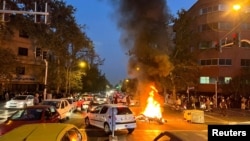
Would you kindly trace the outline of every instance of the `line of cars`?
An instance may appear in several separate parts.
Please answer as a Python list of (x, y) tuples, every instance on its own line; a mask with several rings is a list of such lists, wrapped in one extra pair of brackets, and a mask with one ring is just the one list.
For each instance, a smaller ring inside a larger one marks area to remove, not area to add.
[[(14, 132), (18, 132), (19, 128), (21, 128), (25, 125), (32, 124), (29, 128), (34, 128), (37, 130), (38, 128), (36, 124), (44, 124), (45, 127), (48, 124), (58, 124), (54, 126), (56, 126), (64, 120), (70, 118), (72, 113), (78, 108), (79, 104), (79, 100), (74, 100), (70, 98), (53, 99), (49, 99), (43, 100), (39, 105), (27, 104), (32, 101), (29, 95), (22, 95), (22, 98), (14, 98), (6, 103), (5, 108), (18, 109), (14, 114), (7, 118), (7, 120), (0, 125), (0, 141), (5, 135), (8, 136)], [(85, 103), (86, 107), (84, 107), (84, 103), (81, 103), (81, 111), (83, 107), (87, 112), (86, 116), (83, 120), (87, 128), (90, 126), (95, 126), (104, 129), (105, 133), (109, 134), (113, 131), (125, 129), (128, 130), (128, 133), (132, 133), (136, 127), (136, 119), (129, 107), (125, 105), (119, 104), (107, 104), (105, 97), (94, 96), (96, 97), (85, 96), (82, 101), (90, 101), (87, 103)], [(82, 132), (79, 136), (86, 136)]]
[[(47, 123), (48, 124), (54, 123), (56, 124), (52, 126), (58, 126), (59, 128), (61, 125), (55, 123), (61, 123), (66, 119), (69, 119), (76, 108), (75, 101), (69, 98), (53, 99), (46, 99), (42, 101), (39, 105), (34, 105), (34, 96), (32, 95), (18, 95), (11, 99), (12, 100), (7, 101), (4, 107), (7, 109), (16, 110), (15, 112), (2, 123), (0, 125), (0, 140), (4, 140), (5, 136), (9, 136), (9, 134), (7, 133), (13, 134), (10, 132), (16, 132), (18, 136), (19, 129), (17, 130), (15, 129), (20, 127), (20, 128), (24, 125), (31, 125), (28, 127), (33, 128), (32, 124), (33, 125), (38, 124), (43, 124), (47, 126)], [(15, 140), (22, 139), (17, 137)], [(70, 125), (65, 125), (65, 129), (66, 127), (67, 126), (72, 126)], [(23, 138), (22, 140), (28, 140), (24, 138)], [(81, 135), (82, 137), (82, 133), (78, 135), (80, 136)], [(78, 129), (74, 127), (76, 131)], [(63, 138), (61, 139), (65, 138), (67, 137), (61, 137)], [(53, 132), (57, 132), (55, 131), (50, 131)], [(36, 130), (38, 129), (36, 126)], [(85, 141), (86, 137), (84, 137)], [(71, 132), (73, 131), (68, 131)]]

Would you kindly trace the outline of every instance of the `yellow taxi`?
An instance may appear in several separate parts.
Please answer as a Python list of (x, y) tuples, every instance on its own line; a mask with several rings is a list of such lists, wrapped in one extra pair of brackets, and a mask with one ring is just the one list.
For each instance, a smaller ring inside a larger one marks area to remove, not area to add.
[(76, 126), (72, 124), (60, 123), (41, 123), (37, 124), (29, 124), (23, 125), (14, 129), (0, 137), (0, 141), (87, 141), (87, 136), (85, 132), (81, 129), (77, 128)]

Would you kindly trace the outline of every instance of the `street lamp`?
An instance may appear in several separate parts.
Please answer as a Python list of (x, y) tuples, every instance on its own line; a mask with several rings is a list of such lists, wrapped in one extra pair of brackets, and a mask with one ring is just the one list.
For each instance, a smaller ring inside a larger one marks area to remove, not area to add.
[[(71, 80), (70, 79), (72, 75), (71, 76), (72, 72), (72, 67), (69, 68), (68, 77), (68, 94), (72, 93), (71, 92), (71, 81), (70, 83)], [(89, 68), (88, 63), (84, 61), (81, 61), (80, 63), (74, 66), (74, 67), (78, 67), (77, 66), (81, 68)]]
[(234, 6), (233, 4), (233, 9), (236, 13), (235, 14), (235, 21), (234, 25), (236, 30), (236, 34), (235, 32), (233, 39), (234, 44), (239, 45), (237, 46), (241, 47), (240, 32), (240, 27), (241, 29), (240, 25), (241, 25), (240, 19), (239, 15), (240, 17), (239, 11), (240, 13), (241, 5), (237, 4), (235, 4)]
[(241, 9), (241, 5), (237, 4), (235, 4), (234, 6), (233, 4), (233, 8), (235, 11), (239, 11)]

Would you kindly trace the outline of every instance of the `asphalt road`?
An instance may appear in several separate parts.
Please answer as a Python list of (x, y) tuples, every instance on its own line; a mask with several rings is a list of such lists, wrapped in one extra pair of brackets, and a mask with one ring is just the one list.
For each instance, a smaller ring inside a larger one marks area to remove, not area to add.
[[(143, 119), (137, 119), (137, 128), (132, 134), (128, 134), (126, 130), (123, 130), (114, 132), (114, 136), (107, 136), (102, 130), (95, 127), (85, 128), (84, 122), (85, 112), (78, 112), (74, 113), (70, 120), (64, 122), (69, 123), (76, 125), (80, 128), (84, 129), (88, 137), (88, 141), (106, 141), (111, 140), (116, 141), (114, 140), (125, 141), (136, 141), (140, 140), (147, 141), (170, 141), (170, 139), (178, 141), (179, 140), (176, 135), (183, 138), (187, 138), (193, 141), (207, 141), (207, 126), (210, 124), (250, 124), (250, 111), (243, 110), (237, 109), (232, 109), (228, 110), (228, 115), (224, 117), (221, 115), (219, 110), (215, 110), (214, 112), (204, 112), (204, 123), (195, 123), (189, 122), (184, 119), (184, 113), (180, 111), (175, 111), (165, 106), (163, 113), (163, 117), (166, 122), (160, 125), (157, 121), (150, 121)], [(2, 108), (0, 108), (0, 122), (3, 121), (14, 112), (13, 110), (9, 111)], [(132, 111), (137, 115), (139, 115), (141, 110), (139, 107), (131, 107)]]

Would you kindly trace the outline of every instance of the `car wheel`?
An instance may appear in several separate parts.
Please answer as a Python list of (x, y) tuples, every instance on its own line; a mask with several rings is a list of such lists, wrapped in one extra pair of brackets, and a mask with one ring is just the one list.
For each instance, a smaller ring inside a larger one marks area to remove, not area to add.
[(86, 117), (85, 120), (85, 127), (90, 127), (91, 125), (88, 117)]
[(104, 125), (104, 130), (106, 134), (110, 134), (111, 132), (109, 125), (106, 123)]
[(128, 134), (131, 134), (134, 130), (134, 128), (128, 128), (127, 131), (128, 129)]

